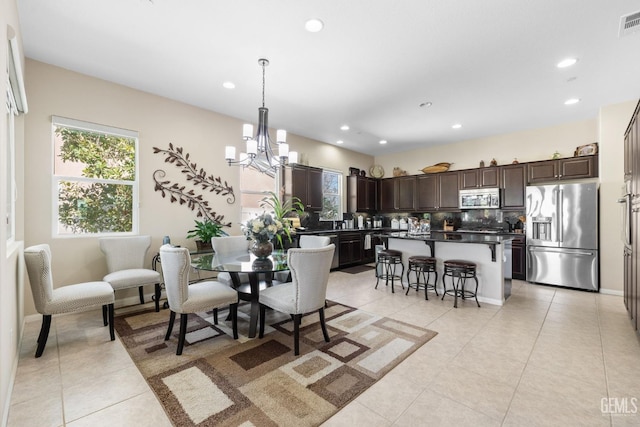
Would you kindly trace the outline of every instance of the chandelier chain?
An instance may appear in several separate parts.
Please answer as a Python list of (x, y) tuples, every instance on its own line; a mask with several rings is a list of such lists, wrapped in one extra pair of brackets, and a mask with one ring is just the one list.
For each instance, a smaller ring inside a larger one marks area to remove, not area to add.
[(263, 61), (262, 66), (262, 106), (264, 109), (265, 105), (265, 64)]

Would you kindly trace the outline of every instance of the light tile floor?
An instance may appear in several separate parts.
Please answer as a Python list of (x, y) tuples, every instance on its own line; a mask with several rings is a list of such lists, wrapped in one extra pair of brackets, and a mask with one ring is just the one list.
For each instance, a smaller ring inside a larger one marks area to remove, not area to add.
[[(454, 310), (451, 296), (442, 301), (431, 293), (429, 302), (412, 290), (407, 297), (397, 287), (395, 295), (384, 285), (374, 291), (374, 277), (372, 271), (353, 275), (337, 271), (331, 274), (327, 298), (364, 310), (435, 330), (439, 334), (323, 425), (328, 426), (415, 426), (419, 425), (492, 426), (579, 426), (594, 425), (613, 426), (640, 425), (640, 342), (632, 329), (621, 297), (548, 287), (515, 281), (511, 298), (501, 307), (465, 301)], [(170, 425), (165, 413), (118, 339), (110, 343), (98, 310), (85, 313), (54, 317), (51, 333), (44, 355), (39, 359), (33, 358), (40, 322), (31, 322), (26, 326), (9, 416), (9, 426), (157, 426)]]

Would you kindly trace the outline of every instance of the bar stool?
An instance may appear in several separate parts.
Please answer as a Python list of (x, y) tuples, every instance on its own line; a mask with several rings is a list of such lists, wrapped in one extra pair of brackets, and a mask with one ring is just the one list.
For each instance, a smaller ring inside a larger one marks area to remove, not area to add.
[[(443, 301), (445, 295), (454, 295), (454, 308), (457, 308), (457, 300), (459, 295), (464, 301), (464, 299), (474, 297), (479, 308), (480, 305), (477, 299), (478, 281), (476, 275), (476, 264), (469, 261), (453, 259), (451, 260), (444, 261), (444, 271), (442, 279), (444, 291), (442, 298)], [(465, 290), (466, 279), (475, 279), (475, 291)], [(445, 279), (447, 276), (451, 277), (452, 289), (447, 289)]]
[[(425, 300), (428, 300), (428, 289), (433, 289), (438, 297), (438, 293), (436, 288), (438, 276), (436, 269), (436, 258), (425, 256), (410, 256), (408, 259), (408, 264), (407, 275), (408, 287), (406, 293), (407, 296), (410, 289), (415, 288), (417, 293), (423, 287), (425, 291)], [(428, 283), (432, 272), (436, 275), (433, 284)], [(411, 272), (415, 273), (416, 278), (416, 282), (411, 282), (410, 277)], [(421, 275), (422, 277), (422, 283), (421, 280)]]
[[(385, 280), (385, 285), (388, 286), (389, 280), (391, 280), (392, 292), (394, 294), (394, 281), (398, 279), (403, 289), (402, 278), (404, 274), (404, 266), (402, 262), (402, 254), (400, 251), (391, 249), (384, 249), (378, 252), (378, 258), (376, 262), (376, 277), (377, 277), (375, 289), (377, 289), (380, 278)], [(396, 274), (396, 270), (398, 263), (402, 269), (400, 275)], [(378, 275), (378, 265), (382, 265), (383, 271)]]

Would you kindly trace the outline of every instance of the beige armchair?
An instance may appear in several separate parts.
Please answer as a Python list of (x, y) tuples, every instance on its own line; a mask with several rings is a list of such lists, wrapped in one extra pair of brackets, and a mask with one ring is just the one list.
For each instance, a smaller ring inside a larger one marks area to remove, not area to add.
[(159, 303), (161, 291), (160, 287), (161, 277), (160, 273), (151, 269), (144, 268), (145, 258), (151, 243), (151, 236), (132, 236), (130, 237), (107, 237), (99, 239), (100, 248), (106, 256), (107, 262), (108, 274), (102, 278), (103, 280), (110, 283), (114, 291), (138, 287), (140, 303), (144, 305), (144, 300), (143, 285), (155, 284), (154, 292), (155, 306), (156, 313), (159, 311)]
[(191, 261), (188, 249), (173, 247), (169, 245), (163, 245), (160, 249), (160, 256), (163, 270), (165, 285), (170, 311), (170, 318), (165, 341), (170, 339), (176, 314), (180, 313), (180, 327), (178, 343), (176, 354), (181, 356), (183, 349), (187, 330), (188, 314), (208, 310), (214, 308), (214, 324), (218, 324), (217, 309), (229, 305), (234, 339), (238, 339), (237, 324), (237, 314), (238, 296), (237, 292), (228, 286), (216, 281), (203, 281), (189, 285), (189, 274), (191, 266)]
[[(25, 248), (24, 257), (36, 309), (43, 317), (43, 321), (38, 339), (38, 344), (35, 356), (37, 358), (43, 354), (48, 337), (51, 323), (52, 315), (66, 313), (82, 311), (102, 306), (105, 327), (109, 323), (110, 340), (115, 340), (113, 323), (114, 309), (114, 292), (109, 283), (102, 281), (82, 283), (64, 286), (54, 289), (51, 265), (51, 253), (49, 245), (43, 244)], [(106, 312), (105, 308), (108, 308), (108, 322), (105, 316)]]
[(294, 324), (294, 354), (299, 356), (299, 326), (303, 315), (318, 310), (321, 325), (325, 341), (329, 343), (329, 338), (325, 323), (324, 312), (327, 285), (333, 256), (335, 249), (335, 245), (331, 244), (320, 248), (308, 248), (290, 249), (287, 255), (289, 268), (291, 272), (292, 282), (283, 284), (262, 290), (259, 295), (260, 309), (260, 328), (259, 337), (263, 338), (264, 334), (266, 307), (270, 307), (275, 310), (292, 315)]

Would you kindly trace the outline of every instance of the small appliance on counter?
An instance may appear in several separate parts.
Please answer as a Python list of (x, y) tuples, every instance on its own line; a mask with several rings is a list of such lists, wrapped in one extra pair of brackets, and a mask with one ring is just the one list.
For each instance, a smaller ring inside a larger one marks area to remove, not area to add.
[(397, 218), (393, 218), (391, 221), (391, 228), (394, 229), (400, 229), (400, 224)]
[(399, 229), (404, 230), (408, 230), (409, 226), (406, 218), (401, 218), (399, 221)]

